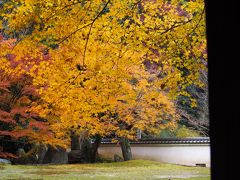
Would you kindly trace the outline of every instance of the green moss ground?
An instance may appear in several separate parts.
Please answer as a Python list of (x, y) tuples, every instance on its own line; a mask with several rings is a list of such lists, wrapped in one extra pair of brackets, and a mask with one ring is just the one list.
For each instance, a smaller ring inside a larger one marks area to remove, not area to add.
[(60, 180), (64, 179), (69, 180), (84, 179), (82, 180), (93, 179), (102, 180), (117, 179), (121, 180), (126, 179), (132, 180), (137, 179), (135, 180), (152, 179), (163, 179), (168, 180), (169, 178), (172, 180), (185, 180), (183, 179), (192, 180), (210, 180), (210, 168), (202, 167), (192, 167), (169, 164), (151, 161), (141, 160), (132, 160), (132, 161), (112, 163), (81, 164), (67, 165), (40, 165), (36, 166), (28, 165), (0, 165), (0, 179), (17, 179), (22, 180), (29, 179)]

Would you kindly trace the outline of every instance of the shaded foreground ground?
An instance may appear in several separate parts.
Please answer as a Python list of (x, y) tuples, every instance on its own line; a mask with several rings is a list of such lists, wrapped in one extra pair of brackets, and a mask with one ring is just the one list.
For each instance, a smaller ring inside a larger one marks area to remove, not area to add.
[(104, 179), (138, 179), (163, 179), (168, 180), (169, 178), (172, 180), (182, 179), (193, 180), (210, 180), (210, 168), (202, 167), (191, 167), (175, 165), (143, 160), (134, 160), (126, 162), (109, 163), (87, 164), (63, 165), (40, 165), (36, 166), (24, 165), (0, 165), (0, 179), (64, 179), (69, 180), (74, 179)]

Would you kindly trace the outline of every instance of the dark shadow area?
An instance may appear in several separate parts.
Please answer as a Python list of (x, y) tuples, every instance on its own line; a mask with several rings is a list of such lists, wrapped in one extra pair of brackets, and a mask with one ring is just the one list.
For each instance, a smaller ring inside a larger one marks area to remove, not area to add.
[(237, 4), (232, 1), (206, 1), (206, 12), (208, 51), (209, 73), (209, 91), (210, 119), (211, 156), (211, 166), (212, 178), (213, 180), (228, 179), (237, 179), (235, 168), (237, 160), (236, 159), (238, 150), (237, 139), (233, 140), (238, 136), (237, 114), (238, 110), (238, 100), (239, 94), (236, 81), (236, 77), (238, 77), (237, 52), (238, 52), (236, 42), (238, 28), (236, 19), (238, 10), (235, 8)]

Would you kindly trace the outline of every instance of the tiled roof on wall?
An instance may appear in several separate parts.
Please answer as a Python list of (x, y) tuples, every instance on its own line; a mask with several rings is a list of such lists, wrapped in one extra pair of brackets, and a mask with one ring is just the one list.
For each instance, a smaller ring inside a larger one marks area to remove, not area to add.
[[(136, 141), (130, 141), (130, 144), (210, 144), (210, 138), (208, 137), (196, 137), (192, 138), (163, 138), (145, 139), (140, 139)], [(107, 139), (103, 139), (101, 143), (104, 144), (115, 144), (115, 142), (111, 142), (113, 141), (109, 138), (105, 138)]]

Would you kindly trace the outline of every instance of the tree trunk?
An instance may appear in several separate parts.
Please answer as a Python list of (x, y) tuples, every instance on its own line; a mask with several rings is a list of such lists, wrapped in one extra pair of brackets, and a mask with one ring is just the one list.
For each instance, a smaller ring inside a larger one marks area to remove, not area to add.
[(126, 161), (131, 160), (132, 158), (131, 148), (130, 145), (129, 140), (125, 138), (121, 138), (120, 141), (121, 148), (122, 150), (122, 154), (125, 162)]
[(71, 150), (80, 150), (80, 142), (79, 137), (81, 136), (74, 134), (72, 134), (71, 137)]
[(68, 157), (69, 163), (89, 163), (96, 162), (97, 154), (98, 156), (97, 151), (99, 146), (101, 142), (101, 137), (98, 135), (95, 136), (95, 140), (93, 144), (92, 145), (91, 140), (89, 137), (82, 135), (78, 135), (72, 134), (71, 139), (71, 152), (69, 152)]
[(68, 154), (68, 163), (71, 164), (76, 163), (80, 163), (82, 162), (82, 158), (81, 147), (80, 136), (75, 134), (75, 133), (72, 132), (71, 137), (71, 150)]
[(82, 159), (84, 163), (88, 163), (92, 160), (91, 159), (92, 146), (90, 138), (86, 137), (88, 138), (84, 138), (81, 142), (81, 146), (80, 150), (82, 155)]
[(94, 162), (96, 162), (96, 160), (98, 153), (98, 148), (100, 145), (102, 139), (101, 136), (97, 135), (96, 134), (96, 138), (92, 146), (92, 151), (91, 160), (92, 164)]

